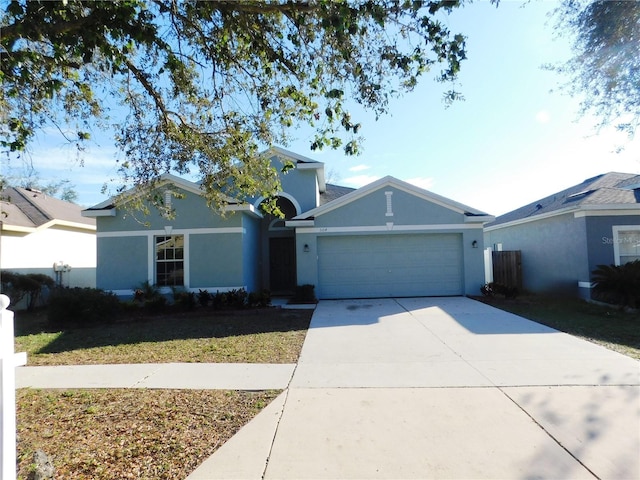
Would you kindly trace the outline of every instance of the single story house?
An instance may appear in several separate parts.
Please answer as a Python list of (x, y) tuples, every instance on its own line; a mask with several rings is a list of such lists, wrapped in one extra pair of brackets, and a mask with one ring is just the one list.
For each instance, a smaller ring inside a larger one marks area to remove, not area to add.
[(96, 224), (95, 219), (82, 216), (82, 206), (54, 198), (34, 189), (8, 187), (0, 191), (0, 268), (22, 274), (33, 273), (47, 274), (61, 285), (75, 287), (95, 287), (96, 251)]
[(391, 177), (385, 177), (357, 190), (325, 183), (324, 164), (283, 149), (274, 147), (265, 152), (279, 172), (284, 162), (290, 162), (296, 167), (281, 176), (282, 190), (276, 199), (285, 219), (261, 214), (260, 203), (265, 199), (257, 198), (247, 203), (228, 203), (225, 217), (207, 207), (198, 184), (166, 173), (161, 178), (157, 189), (176, 188), (184, 195), (171, 199), (176, 216), (169, 220), (154, 210), (141, 223), (109, 200), (84, 211), (83, 215), (97, 220), (97, 286), (126, 298), (144, 281), (163, 287), (179, 286), (191, 291), (206, 290), (212, 292), (243, 288), (249, 291), (269, 290), (275, 295), (292, 293), (297, 285), (312, 284), (318, 298), (349, 298), (478, 294), (484, 278), (482, 225), (494, 217)]
[(640, 175), (625, 173), (611, 172), (587, 179), (581, 183), (500, 216), (485, 226), (484, 241), (486, 246), (504, 250), (521, 250), (523, 288), (530, 291), (578, 295), (584, 298), (590, 298), (591, 274), (599, 265), (620, 265), (640, 258)]

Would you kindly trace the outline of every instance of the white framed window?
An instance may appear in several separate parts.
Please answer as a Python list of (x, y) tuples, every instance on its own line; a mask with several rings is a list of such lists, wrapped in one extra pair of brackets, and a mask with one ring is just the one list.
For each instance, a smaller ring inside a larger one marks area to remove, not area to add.
[(636, 260), (640, 260), (640, 225), (628, 225), (624, 226), (613, 226), (613, 239), (614, 255), (615, 265), (621, 265)]
[(184, 235), (169, 235), (167, 236), (155, 236), (155, 272), (156, 280), (155, 284), (158, 286), (184, 286)]

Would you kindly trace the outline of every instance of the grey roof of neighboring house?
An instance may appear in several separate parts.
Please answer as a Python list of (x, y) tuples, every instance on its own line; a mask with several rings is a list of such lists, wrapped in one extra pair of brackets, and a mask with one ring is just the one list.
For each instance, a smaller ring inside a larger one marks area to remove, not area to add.
[(551, 213), (571, 207), (617, 205), (640, 206), (640, 175), (627, 173), (609, 172), (585, 180), (581, 183), (497, 217), (495, 221), (485, 226), (489, 227)]
[(346, 187), (330, 184), (326, 184), (326, 191), (320, 194), (320, 206), (328, 203), (349, 193), (357, 189), (354, 188)]
[(81, 216), (82, 210), (81, 206), (46, 195), (39, 191), (16, 187), (8, 187), (0, 192), (0, 208), (2, 212), (0, 220), (4, 225), (32, 228), (36, 228), (54, 220), (69, 222), (91, 226), (95, 226), (95, 219)]

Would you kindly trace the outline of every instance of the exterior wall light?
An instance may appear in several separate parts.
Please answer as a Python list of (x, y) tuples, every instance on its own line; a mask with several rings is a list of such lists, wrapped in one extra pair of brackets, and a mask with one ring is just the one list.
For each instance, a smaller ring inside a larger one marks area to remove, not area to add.
[(477, 240), (473, 240), (472, 243), (472, 248), (478, 248), (478, 244)]
[(308, 244), (305, 244), (303, 248), (303, 250), (306, 254), (307, 253), (310, 251), (310, 248)]

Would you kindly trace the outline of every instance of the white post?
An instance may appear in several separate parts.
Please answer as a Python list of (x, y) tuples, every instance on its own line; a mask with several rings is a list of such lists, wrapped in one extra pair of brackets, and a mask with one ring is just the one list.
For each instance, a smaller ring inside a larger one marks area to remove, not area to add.
[(16, 480), (16, 411), (15, 388), (15, 367), (26, 364), (26, 353), (15, 353), (14, 338), (14, 315), (12, 311), (7, 310), (11, 300), (5, 295), (0, 295), (0, 430), (0, 471), (2, 480)]
[(493, 263), (492, 256), (493, 250), (491, 247), (487, 247), (484, 251), (484, 255), (485, 277), (485, 283), (488, 284), (493, 282)]

